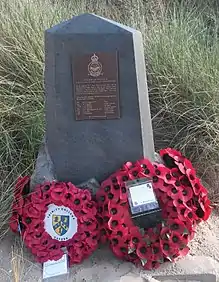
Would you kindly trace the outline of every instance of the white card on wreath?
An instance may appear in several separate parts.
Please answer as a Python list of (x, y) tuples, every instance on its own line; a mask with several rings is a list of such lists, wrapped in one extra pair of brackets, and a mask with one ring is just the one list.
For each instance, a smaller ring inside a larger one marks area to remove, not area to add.
[(43, 266), (43, 279), (46, 279), (51, 278), (57, 276), (64, 275), (68, 274), (68, 259), (67, 254), (64, 254), (62, 258), (56, 261), (52, 260), (50, 260), (44, 263)]
[(134, 187), (129, 187), (129, 189), (132, 201), (134, 207), (145, 204), (153, 202), (156, 202), (156, 200), (153, 189), (152, 183), (148, 182), (147, 183), (143, 183), (138, 185), (132, 186)]

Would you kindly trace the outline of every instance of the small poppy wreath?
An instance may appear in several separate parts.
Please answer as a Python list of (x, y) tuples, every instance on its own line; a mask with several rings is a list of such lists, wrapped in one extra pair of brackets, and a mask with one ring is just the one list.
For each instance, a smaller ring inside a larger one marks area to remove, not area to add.
[[(108, 241), (113, 252), (117, 257), (143, 266), (143, 268), (148, 270), (157, 268), (163, 263), (167, 261), (175, 261), (176, 258), (186, 255), (189, 251), (188, 242), (193, 239), (195, 233), (195, 229), (198, 223), (209, 218), (211, 211), (210, 202), (207, 196), (207, 191), (202, 185), (196, 174), (191, 162), (187, 159), (179, 152), (172, 149), (168, 148), (160, 151), (160, 156), (163, 163), (151, 163), (148, 159), (143, 159), (134, 163), (128, 162), (119, 170), (102, 183), (100, 188), (96, 195), (98, 203), (98, 214), (99, 220), (102, 225), (101, 232), (101, 238), (103, 242)], [(154, 228), (145, 229), (134, 225), (130, 215), (129, 208), (127, 188), (125, 184), (126, 181), (133, 180), (139, 178), (147, 178), (152, 180), (154, 191), (159, 202), (162, 212), (163, 221)]]
[[(92, 199), (89, 191), (80, 189), (75, 186), (71, 183), (57, 182), (48, 182), (41, 185), (37, 186), (34, 192), (24, 196), (24, 190), (29, 187), (30, 177), (19, 178), (15, 187), (14, 198), (14, 202), (12, 208), (12, 215), (10, 221), (10, 226), (13, 232), (20, 232), (25, 244), (37, 258), (37, 261), (42, 263), (51, 260), (57, 260), (61, 258), (66, 250), (69, 257), (70, 265), (80, 262), (87, 257), (97, 248), (99, 239), (99, 233), (98, 224), (96, 216), (97, 213), (96, 204)], [(75, 228), (72, 229), (73, 224)], [(71, 229), (69, 227), (71, 223)]]

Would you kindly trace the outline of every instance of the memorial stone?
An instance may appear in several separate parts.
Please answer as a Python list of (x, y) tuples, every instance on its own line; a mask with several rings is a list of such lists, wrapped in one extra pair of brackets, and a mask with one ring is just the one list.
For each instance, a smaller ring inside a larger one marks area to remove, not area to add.
[[(45, 86), (46, 108), (46, 136), (45, 141), (46, 151), (49, 155), (56, 178), (60, 181), (71, 181), (78, 184), (92, 178), (102, 181), (121, 166), (125, 161), (135, 161), (145, 156), (152, 160), (154, 159), (154, 146), (147, 85), (144, 53), (142, 36), (139, 31), (93, 14), (82, 14), (46, 30), (45, 35)], [(38, 172), (41, 164), (38, 164)]]

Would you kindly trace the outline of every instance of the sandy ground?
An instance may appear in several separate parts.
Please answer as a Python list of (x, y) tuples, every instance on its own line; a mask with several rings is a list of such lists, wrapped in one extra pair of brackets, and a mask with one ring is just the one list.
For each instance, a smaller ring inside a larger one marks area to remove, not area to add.
[[(148, 275), (160, 275), (183, 274), (208, 273), (216, 274), (219, 282), (219, 223), (218, 216), (213, 214), (207, 223), (204, 223), (199, 226), (198, 231), (195, 238), (191, 244), (191, 253), (185, 258), (180, 260), (175, 263), (168, 263), (161, 266), (158, 270), (149, 272), (138, 269), (130, 263), (124, 262), (117, 260), (107, 248), (102, 247), (94, 253), (92, 257), (85, 261), (80, 265), (71, 267), (70, 272), (68, 277), (48, 280), (52, 282), (66, 281), (77, 282), (115, 282), (119, 281), (121, 277), (127, 274), (132, 273), (136, 274), (142, 277), (146, 277)], [(20, 281), (25, 282), (42, 281), (42, 269), (40, 264), (34, 263), (34, 259), (25, 249), (22, 254), (22, 248), (19, 249), (18, 239), (12, 234), (10, 234), (2, 240), (0, 244), (0, 269), (1, 273), (0, 278), (0, 282), (6, 282), (11, 281), (16, 282)]]

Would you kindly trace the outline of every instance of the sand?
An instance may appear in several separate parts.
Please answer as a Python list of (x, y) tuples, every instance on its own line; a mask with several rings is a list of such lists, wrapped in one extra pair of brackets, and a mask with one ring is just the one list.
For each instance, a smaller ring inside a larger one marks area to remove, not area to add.
[[(145, 271), (141, 269), (138, 269), (130, 263), (117, 260), (108, 248), (102, 247), (95, 252), (92, 256), (81, 264), (71, 267), (70, 272), (68, 277), (63, 278), (59, 277), (50, 281), (59, 282), (59, 281), (84, 282), (118, 282), (124, 276), (131, 273), (137, 277), (147, 277), (153, 275), (191, 274), (202, 273), (211, 273), (216, 275), (219, 282), (219, 222), (217, 214), (213, 214), (208, 222), (200, 224), (195, 238), (190, 245), (191, 249), (190, 254), (185, 258), (179, 260), (175, 263), (167, 263), (161, 266), (158, 270), (152, 271)], [(42, 268), (40, 264), (35, 263), (33, 258), (25, 248), (22, 254), (22, 248), (18, 248), (18, 238), (10, 233), (0, 242), (0, 269), (1, 273), (0, 280), (2, 282), (10, 281), (35, 282), (42, 281)], [(19, 280), (12, 279), (15, 274), (19, 277)], [(16, 253), (12, 252), (14, 245), (15, 247)]]

